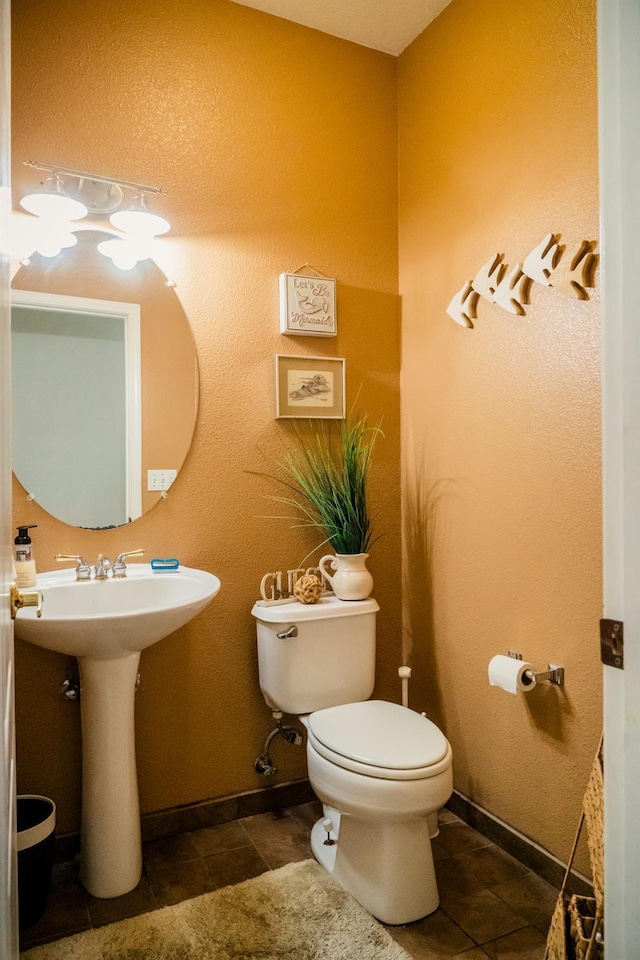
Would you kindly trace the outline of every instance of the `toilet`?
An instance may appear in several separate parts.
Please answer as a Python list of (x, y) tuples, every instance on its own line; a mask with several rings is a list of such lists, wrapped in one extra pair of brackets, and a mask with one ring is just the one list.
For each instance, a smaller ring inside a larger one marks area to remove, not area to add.
[(452, 793), (452, 751), (442, 732), (429, 719), (396, 703), (370, 699), (375, 679), (375, 623), (379, 606), (375, 600), (343, 601), (328, 595), (312, 606), (296, 602), (270, 606), (253, 605), (252, 614), (256, 618), (260, 688), (270, 709), (298, 715), (307, 728), (307, 756), (309, 780), (325, 811), (311, 831), (311, 848), (318, 862), (377, 919), (389, 924), (406, 924), (436, 911), (439, 901), (430, 840), (437, 832), (437, 815)]

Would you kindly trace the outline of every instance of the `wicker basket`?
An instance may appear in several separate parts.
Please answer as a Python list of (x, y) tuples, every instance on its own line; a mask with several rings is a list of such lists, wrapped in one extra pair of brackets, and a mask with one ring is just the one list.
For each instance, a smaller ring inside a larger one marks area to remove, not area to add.
[[(583, 800), (582, 810), (573, 846), (558, 899), (552, 916), (546, 944), (545, 960), (604, 960), (603, 922), (604, 900), (604, 853), (603, 830), (604, 820), (603, 799), (602, 740), (601, 739)], [(565, 891), (575, 856), (582, 828), (586, 822), (587, 838), (592, 869), (595, 898), (582, 897), (575, 895), (568, 899)]]
[[(574, 895), (569, 900), (568, 911), (570, 923), (571, 938), (574, 945), (576, 960), (604, 960), (604, 943), (602, 921), (602, 914), (598, 911), (596, 899)], [(591, 944), (591, 954), (588, 953)]]
[(559, 896), (553, 913), (547, 938), (545, 960), (569, 960), (567, 949), (566, 934), (566, 906), (563, 892)]
[(587, 828), (587, 838), (593, 878), (594, 893), (600, 915), (604, 912), (604, 813), (602, 760), (599, 751), (594, 761), (588, 783), (583, 800), (583, 807)]

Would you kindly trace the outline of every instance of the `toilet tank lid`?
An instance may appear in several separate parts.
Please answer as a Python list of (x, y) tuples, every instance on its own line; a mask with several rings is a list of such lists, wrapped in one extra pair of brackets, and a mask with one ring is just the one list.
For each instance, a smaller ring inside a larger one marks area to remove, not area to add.
[(373, 700), (342, 705), (317, 711), (309, 715), (309, 728), (316, 739), (334, 753), (373, 766), (394, 770), (407, 770), (423, 768), (437, 763), (445, 757), (448, 747), (446, 738), (436, 725), (420, 714), (392, 702)]
[(372, 598), (360, 601), (343, 601), (332, 595), (321, 598), (317, 604), (303, 604), (298, 601), (270, 606), (262, 606), (257, 603), (253, 606), (251, 613), (256, 619), (269, 623), (293, 623), (327, 618), (351, 616), (378, 612), (379, 604)]

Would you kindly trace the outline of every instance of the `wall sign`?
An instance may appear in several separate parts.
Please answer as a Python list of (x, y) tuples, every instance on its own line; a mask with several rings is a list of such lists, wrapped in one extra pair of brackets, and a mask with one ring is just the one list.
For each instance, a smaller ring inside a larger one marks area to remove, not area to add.
[(279, 277), (280, 303), (280, 332), (287, 335), (314, 336), (337, 336), (336, 318), (336, 279), (319, 276), (313, 276), (296, 273), (282, 273)]
[(467, 281), (451, 300), (446, 311), (451, 318), (464, 327), (474, 328), (473, 320), (477, 318), (477, 305), (480, 298), (496, 304), (510, 313), (521, 316), (525, 315), (524, 306), (529, 304), (529, 293), (532, 282), (554, 288), (566, 295), (576, 299), (589, 300), (588, 289), (593, 287), (598, 258), (596, 241), (583, 240), (579, 248), (571, 255), (566, 255), (566, 247), (560, 244), (560, 236), (549, 233), (528, 255), (523, 262), (511, 267), (504, 262), (504, 254), (495, 253), (480, 269), (473, 280)]

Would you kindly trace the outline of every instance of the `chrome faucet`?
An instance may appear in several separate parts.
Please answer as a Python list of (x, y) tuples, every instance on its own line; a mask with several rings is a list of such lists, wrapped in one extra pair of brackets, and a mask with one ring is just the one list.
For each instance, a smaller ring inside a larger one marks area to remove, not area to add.
[(94, 573), (94, 580), (106, 580), (108, 577), (108, 572), (112, 565), (110, 559), (99, 553), (95, 566)]
[(112, 570), (112, 577), (118, 579), (127, 577), (125, 560), (129, 557), (142, 555), (145, 552), (144, 549), (139, 549), (132, 551), (119, 553), (113, 563)]
[[(126, 578), (126, 558), (141, 555), (145, 552), (143, 548), (132, 551), (119, 553), (113, 562), (106, 556), (99, 554), (93, 572), (94, 579), (100, 581), (108, 579), (110, 569), (114, 579)], [(67, 555), (55, 554), (56, 561), (76, 561), (76, 580), (83, 582), (90, 582), (92, 574), (92, 568), (81, 555)]]
[(82, 582), (88, 582), (91, 578), (91, 566), (86, 562), (82, 556), (78, 555), (67, 555), (55, 554), (55, 560), (59, 562), (72, 560), (76, 562), (76, 580)]

